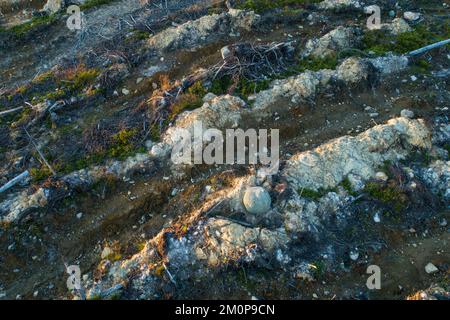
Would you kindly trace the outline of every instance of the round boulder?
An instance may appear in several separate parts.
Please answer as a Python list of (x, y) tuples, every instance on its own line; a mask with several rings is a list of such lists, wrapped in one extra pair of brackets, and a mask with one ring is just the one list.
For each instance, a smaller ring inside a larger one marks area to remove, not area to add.
[(269, 194), (264, 188), (260, 187), (252, 187), (247, 189), (244, 195), (243, 199), (243, 203), (246, 209), (249, 213), (256, 214), (263, 214), (267, 212), (271, 209), (271, 199)]

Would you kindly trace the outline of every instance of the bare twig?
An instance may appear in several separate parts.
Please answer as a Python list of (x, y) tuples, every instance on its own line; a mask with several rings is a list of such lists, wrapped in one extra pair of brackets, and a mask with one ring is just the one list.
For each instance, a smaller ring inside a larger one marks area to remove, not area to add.
[(416, 56), (424, 53), (436, 48), (438, 48), (450, 43), (450, 39), (448, 39), (423, 47), (418, 49), (410, 52), (406, 55), (411, 56)]
[(20, 107), (19, 107), (8, 110), (0, 112), (0, 116), (3, 116), (13, 113), (20, 111), (25, 108), (22, 106)]
[(6, 191), (22, 181), (28, 177), (29, 177), (29, 171), (27, 170), (6, 183), (0, 189), (0, 193), (2, 193)]
[(35, 149), (38, 153), (42, 160), (49, 169), (53, 175), (56, 175), (56, 173), (46, 159), (38, 147), (35, 143), (33, 139), (29, 133), (28, 132), (26, 128), (24, 126), (24, 131), (25, 131), (30, 141), (34, 147)]

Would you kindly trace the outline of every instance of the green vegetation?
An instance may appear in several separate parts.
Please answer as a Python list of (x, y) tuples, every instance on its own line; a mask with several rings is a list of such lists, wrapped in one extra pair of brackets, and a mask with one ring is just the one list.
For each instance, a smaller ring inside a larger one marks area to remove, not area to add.
[(372, 197), (380, 201), (393, 207), (394, 211), (399, 212), (406, 208), (407, 202), (407, 198), (400, 188), (392, 183), (385, 185), (381, 183), (372, 181), (366, 184), (364, 191)]
[(302, 5), (321, 2), (319, 0), (246, 0), (237, 7), (240, 9), (246, 9), (253, 10), (256, 12), (260, 13), (271, 9), (282, 8), (289, 6)]
[(121, 159), (124, 159), (129, 156), (133, 154), (136, 150), (135, 144), (133, 143), (137, 134), (138, 134), (138, 129), (123, 129), (113, 136), (114, 145), (107, 152), (109, 156)]
[(31, 168), (30, 170), (30, 174), (34, 183), (42, 182), (43, 181), (50, 177), (52, 173), (51, 172), (49, 168), (45, 166), (44, 166), (40, 168)]
[(353, 189), (350, 180), (346, 177), (340, 184), (343, 188), (343, 189), (347, 191), (349, 195), (356, 196), (357, 194)]
[[(250, 81), (244, 78), (241, 78), (231, 93), (236, 94), (242, 98), (245, 99), (250, 95), (260, 92), (260, 91), (268, 89), (270, 83), (272, 79), (270, 79), (259, 81)], [(233, 81), (230, 76), (224, 76), (213, 81), (211, 87), (209, 91), (217, 95), (221, 95), (229, 93), (233, 86)]]
[(331, 190), (326, 190), (321, 188), (318, 190), (317, 191), (305, 188), (302, 188), (297, 191), (300, 196), (304, 198), (307, 198), (313, 200), (318, 200), (327, 194)]
[(294, 69), (298, 72), (304, 72), (307, 70), (314, 71), (318, 71), (324, 69), (334, 69), (337, 67), (338, 63), (337, 57), (334, 55), (330, 55), (324, 58), (308, 58), (300, 60), (297, 65)]
[(27, 33), (31, 30), (41, 26), (48, 25), (52, 24), (53, 23), (57, 20), (55, 15), (49, 15), (47, 16), (35, 17), (33, 18), (29, 21), (19, 25), (14, 26), (9, 29), (4, 29), (1, 31), (6, 32), (11, 32), (18, 37), (22, 36)]
[(80, 7), (81, 10), (87, 10), (92, 8), (95, 7), (111, 3), (112, 2), (116, 0), (87, 0), (87, 1), (83, 3)]
[(372, 51), (379, 55), (383, 55), (388, 52), (392, 52), (400, 54), (406, 53), (444, 39), (449, 35), (449, 31), (441, 28), (435, 29), (434, 33), (430, 28), (424, 25), (421, 25), (416, 27), (413, 31), (402, 33), (398, 35), (393, 35), (389, 32), (385, 30), (374, 30), (365, 32), (363, 39), (363, 47), (366, 52)]
[(177, 115), (178, 115), (184, 111), (189, 110), (193, 110), (198, 108), (201, 107), (202, 103), (202, 98), (193, 94), (184, 94), (179, 97), (176, 102), (172, 105), (171, 112), (169, 115), (168, 120), (171, 121), (175, 119)]

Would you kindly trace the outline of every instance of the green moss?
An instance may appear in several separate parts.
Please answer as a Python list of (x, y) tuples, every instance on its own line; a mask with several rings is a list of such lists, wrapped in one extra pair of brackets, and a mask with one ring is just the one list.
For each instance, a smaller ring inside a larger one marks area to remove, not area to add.
[(150, 129), (150, 137), (152, 141), (156, 142), (160, 141), (161, 137), (161, 127), (158, 125), (152, 125)]
[(99, 6), (111, 3), (115, 1), (116, 0), (87, 0), (87, 1), (83, 3), (80, 7), (81, 10), (86, 10)]
[(376, 182), (368, 182), (363, 190), (372, 197), (380, 201), (393, 207), (396, 212), (400, 212), (406, 207), (406, 203), (407, 199), (404, 194), (399, 188), (400, 187), (390, 184), (386, 185)]
[(135, 150), (135, 147), (133, 141), (135, 137), (138, 133), (138, 129), (124, 129), (119, 132), (113, 136), (113, 140), (116, 144), (108, 150), (108, 156), (115, 157), (120, 159), (124, 159), (129, 156), (133, 154)]
[(189, 110), (193, 110), (202, 106), (202, 98), (193, 94), (184, 94), (179, 97), (176, 102), (172, 105), (171, 109), (171, 113), (169, 115), (168, 120), (171, 121), (175, 119), (177, 115), (178, 115), (184, 111)]
[(300, 196), (304, 198), (307, 198), (313, 200), (318, 200), (327, 194), (331, 190), (327, 190), (320, 188), (320, 189), (316, 191), (311, 189), (303, 188), (297, 191)]
[(140, 30), (135, 30), (133, 33), (133, 34), (132, 38), (138, 40), (145, 40), (149, 38), (151, 34), (148, 32)]
[(324, 58), (307, 58), (300, 60), (295, 68), (295, 71), (299, 72), (303, 72), (307, 70), (316, 71), (318, 71), (324, 69), (332, 69), (332, 70), (336, 68), (338, 64), (337, 56), (335, 55), (330, 55)]
[(252, 82), (245, 79), (241, 79), (237, 87), (238, 94), (242, 97), (246, 98), (250, 95), (255, 94), (261, 91), (268, 89), (271, 80), (264, 80), (256, 82)]
[(385, 30), (373, 30), (365, 32), (362, 43), (365, 51), (373, 51), (378, 55), (382, 55), (388, 52), (392, 52), (400, 54), (404, 54), (414, 50), (425, 46), (444, 39), (444, 35), (440, 31), (436, 32), (432, 32), (427, 26), (421, 25), (409, 32), (402, 33), (398, 35), (393, 35), (389, 32)]
[(48, 167), (42, 167), (40, 168), (31, 168), (30, 170), (30, 174), (32, 178), (32, 181), (35, 183), (41, 182), (45, 180), (49, 177), (50, 177), (52, 173)]
[(78, 72), (77, 72), (68, 78), (69, 79), (66, 80), (71, 82), (67, 87), (69, 90), (74, 91), (78, 91), (84, 88), (88, 85), (92, 85), (95, 80), (99, 74), (99, 71), (95, 69), (88, 69), (80, 68), (82, 69)]
[(195, 95), (195, 96), (203, 98), (207, 93), (207, 91), (202, 82), (200, 81), (196, 81), (187, 91), (187, 93)]
[[(259, 81), (250, 81), (244, 78), (241, 78), (232, 93), (237, 95), (245, 99), (250, 95), (257, 93), (268, 88), (270, 83), (272, 79), (263, 80)], [(221, 78), (214, 80), (211, 87), (209, 91), (217, 95), (221, 95), (229, 93), (230, 89), (233, 85), (233, 80), (229, 76), (225, 76)]]
[(346, 177), (341, 183), (340, 185), (344, 188), (343, 189), (347, 191), (349, 195), (355, 196), (357, 194), (354, 190), (353, 192), (352, 186), (350, 180)]
[(14, 26), (11, 28), (3, 31), (10, 31), (17, 36), (22, 36), (27, 33), (31, 30), (35, 28), (40, 26), (49, 25), (55, 22), (56, 20), (56, 16), (54, 15), (47, 15), (49, 16), (35, 17), (29, 21), (19, 25)]
[(241, 9), (246, 9), (253, 10), (260, 13), (271, 9), (282, 8), (289, 6), (301, 5), (314, 3), (321, 2), (318, 0), (245, 0), (237, 7)]
[(225, 77), (218, 78), (213, 81), (210, 89), (208, 90), (211, 92), (217, 95), (221, 95), (227, 93), (228, 90), (232, 84), (232, 80), (231, 77), (227, 76), (223, 76)]

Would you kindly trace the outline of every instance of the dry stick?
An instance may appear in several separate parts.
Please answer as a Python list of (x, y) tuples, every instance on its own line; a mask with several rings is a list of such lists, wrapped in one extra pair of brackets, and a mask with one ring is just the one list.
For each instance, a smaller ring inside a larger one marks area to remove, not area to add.
[(24, 129), (28, 137), (41, 158), (42, 160), (46, 165), (49, 169), (53, 175), (56, 175), (56, 173), (48, 162), (44, 156), (41, 152), (31, 136), (28, 132), (26, 128), (24, 126)]
[(0, 193), (1, 193), (11, 188), (20, 182), (28, 177), (29, 177), (29, 171), (27, 170), (14, 178), (8, 182), (0, 188)]
[(0, 116), (2, 116), (7, 115), (21, 110), (25, 107), (22, 106), (20, 107), (19, 107), (12, 109), (0, 112)]
[(406, 55), (410, 56), (414, 56), (419, 55), (431, 50), (445, 45), (450, 43), (450, 39), (448, 39), (423, 47), (418, 49), (410, 52)]

